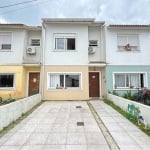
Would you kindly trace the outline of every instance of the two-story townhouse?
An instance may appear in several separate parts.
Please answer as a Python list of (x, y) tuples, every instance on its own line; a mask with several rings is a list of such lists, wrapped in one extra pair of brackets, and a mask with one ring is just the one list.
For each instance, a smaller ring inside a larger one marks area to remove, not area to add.
[(41, 27), (35, 27), (27, 26), (23, 24), (0, 24), (0, 97), (4, 98), (4, 99), (9, 97), (10, 95), (14, 98), (21, 98), (39, 92), (39, 85), (40, 79), (39, 75), (40, 69), (40, 55), (41, 47), (40, 49), (41, 39)]
[(43, 86), (42, 89), (43, 99), (48, 100), (82, 100), (89, 99), (89, 97), (101, 97), (105, 91), (101, 90), (105, 83), (105, 79), (104, 75), (105, 69), (105, 54), (103, 51), (104, 43), (103, 36), (104, 32), (103, 28), (104, 22), (95, 22), (94, 19), (72, 18), (60, 19), (44, 18), (42, 26), (43, 54), (42, 77)]
[(107, 63), (106, 72), (106, 87), (107, 92), (108, 90), (112, 91), (114, 90), (120, 94), (122, 94), (125, 92), (129, 91), (133, 92), (137, 92), (137, 90), (145, 87), (150, 88), (150, 69), (149, 64), (150, 66), (150, 60), (148, 56), (150, 55), (149, 46), (150, 48), (150, 38), (149, 25), (110, 25), (107, 27), (106, 34), (106, 59)]

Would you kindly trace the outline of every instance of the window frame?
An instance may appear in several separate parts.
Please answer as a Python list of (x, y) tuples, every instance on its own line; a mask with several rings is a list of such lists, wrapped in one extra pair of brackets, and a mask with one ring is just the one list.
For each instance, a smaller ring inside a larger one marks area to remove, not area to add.
[[(10, 39), (10, 43), (0, 43), (0, 52), (11, 52), (12, 50), (12, 45), (13, 37), (13, 33), (10, 31), (0, 31), (0, 36), (3, 35), (10, 35), (11, 36)], [(4, 46), (7, 45), (8, 47), (8, 45), (11, 47), (6, 49), (2, 47)]]
[[(58, 51), (61, 52), (59, 51), (63, 52), (61, 51), (68, 52), (66, 51), (70, 52), (74, 52), (77, 51), (77, 34), (75, 33), (54, 33), (53, 38), (54, 42), (53, 51), (56, 51), (54, 52)], [(74, 39), (75, 41), (75, 46), (74, 44), (75, 49), (67, 49), (68, 44), (68, 40), (66, 39)], [(62, 49), (56, 48), (58, 47), (57, 44), (57, 40), (55, 39), (63, 39), (64, 40), (64, 44)]]
[[(47, 90), (60, 90), (58, 89), (65, 90), (81, 90), (82, 88), (82, 72), (47, 72)], [(50, 87), (50, 75), (54, 74), (52, 75), (56, 74), (57, 75), (63, 75), (64, 76), (63, 81), (64, 79), (64, 83), (63, 87), (59, 87), (55, 86), (56, 87)], [(79, 75), (79, 87), (66, 87), (66, 83), (65, 82), (66, 78), (64, 77), (67, 75)]]
[(13, 87), (0, 87), (0, 90), (15, 90), (16, 76), (16, 74), (14, 73), (0, 73), (0, 77), (2, 75), (13, 75)]
[[(135, 51), (139, 52), (140, 51), (140, 47), (139, 42), (140, 44), (139, 39), (139, 34), (117, 34), (117, 50), (120, 52), (126, 52), (124, 51), (130, 52), (134, 52), (132, 51), (136, 52)], [(137, 39), (136, 43), (137, 41), (137, 45), (132, 45), (130, 42), (129, 38), (134, 37), (134, 35)], [(125, 44), (121, 45), (119, 45), (119, 39), (118, 41), (119, 37), (123, 37), (126, 38)], [(126, 49), (125, 47), (129, 44), (130, 45), (130, 49)]]
[[(147, 78), (147, 72), (113, 72), (113, 90), (125, 90), (130, 89), (135, 90), (139, 89), (144, 87), (142, 87), (130, 87), (132, 86), (130, 81), (131, 79), (131, 75), (129, 80), (128, 83), (129, 81), (129, 86), (127, 87), (128, 86), (124, 87), (117, 87), (115, 81), (115, 75), (119, 74), (117, 75), (121, 74), (119, 75), (123, 74), (121, 75), (129, 75), (136, 74), (140, 75), (143, 74), (143, 83), (145, 88), (146, 87), (148, 87)], [(127, 84), (126, 82), (125, 84)]]

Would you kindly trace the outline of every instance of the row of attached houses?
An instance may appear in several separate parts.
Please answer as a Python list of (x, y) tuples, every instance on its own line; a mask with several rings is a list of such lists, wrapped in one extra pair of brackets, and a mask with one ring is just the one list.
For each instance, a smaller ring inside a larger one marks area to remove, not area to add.
[(44, 18), (42, 21), (42, 26), (29, 26), (22, 24), (0, 24), (0, 97), (5, 98), (11, 96), (17, 99), (33, 95), (40, 92), (43, 100), (85, 100), (91, 98), (104, 98), (108, 91), (115, 91), (122, 93), (128, 90), (135, 91), (140, 88), (146, 87), (150, 88), (150, 61), (149, 57), (150, 51), (149, 52), (150, 42), (150, 25), (105, 25), (105, 21), (98, 22), (91, 18), (74, 18), (60, 19)]

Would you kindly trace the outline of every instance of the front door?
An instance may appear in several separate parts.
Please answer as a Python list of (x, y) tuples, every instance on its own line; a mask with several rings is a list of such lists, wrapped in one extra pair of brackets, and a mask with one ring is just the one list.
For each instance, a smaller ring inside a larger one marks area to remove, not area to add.
[(29, 96), (39, 93), (39, 89), (40, 77), (40, 73), (38, 72), (33, 72), (31, 73), (30, 71), (29, 76), (29, 87), (28, 96)]
[(100, 97), (100, 93), (99, 82), (100, 84), (99, 79), (99, 72), (89, 72), (89, 97)]

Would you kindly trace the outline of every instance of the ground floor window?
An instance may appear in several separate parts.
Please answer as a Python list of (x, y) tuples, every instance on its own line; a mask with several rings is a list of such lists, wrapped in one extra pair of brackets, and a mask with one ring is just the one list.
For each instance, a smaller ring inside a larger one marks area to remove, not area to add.
[(13, 88), (14, 86), (14, 74), (0, 74), (0, 88)]
[(114, 73), (114, 87), (115, 89), (128, 88), (141, 88), (146, 87), (146, 73)]
[(48, 73), (48, 89), (61, 89), (76, 88), (81, 88), (81, 73)]

